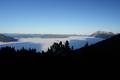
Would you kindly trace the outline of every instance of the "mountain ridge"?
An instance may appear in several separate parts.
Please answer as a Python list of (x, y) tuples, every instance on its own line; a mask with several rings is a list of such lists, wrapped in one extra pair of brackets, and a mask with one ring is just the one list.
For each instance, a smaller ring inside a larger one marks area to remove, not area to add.
[(16, 41), (18, 40), (12, 37), (8, 36), (7, 36), (3, 34), (0, 34), (0, 42), (11, 42)]
[(97, 31), (93, 33), (89, 36), (97, 37), (105, 39), (107, 39), (115, 35), (117, 35), (112, 32), (101, 31)]
[(29, 34), (15, 33), (3, 33), (4, 35), (12, 37), (21, 38), (37, 38), (35, 37), (40, 38), (67, 38), (73, 36), (85, 36), (96, 37), (106, 39), (111, 37), (115, 35), (117, 35), (112, 32), (102, 31), (97, 31), (93, 33), (88, 35), (82, 34)]

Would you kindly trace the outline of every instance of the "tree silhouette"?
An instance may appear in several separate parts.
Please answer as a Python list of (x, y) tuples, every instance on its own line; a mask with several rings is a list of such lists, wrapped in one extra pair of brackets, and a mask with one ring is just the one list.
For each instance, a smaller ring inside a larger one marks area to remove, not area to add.
[(88, 47), (89, 46), (88, 42), (87, 42), (84, 47)]
[(65, 44), (65, 46), (68, 50), (69, 48), (69, 41), (66, 41)]

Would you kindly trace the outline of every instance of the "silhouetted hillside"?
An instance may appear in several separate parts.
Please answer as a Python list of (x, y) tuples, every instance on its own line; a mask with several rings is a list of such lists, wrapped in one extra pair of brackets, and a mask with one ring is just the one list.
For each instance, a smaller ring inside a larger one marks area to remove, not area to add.
[(63, 42), (55, 43), (49, 48), (47, 52), (41, 51), (43, 52), (36, 52), (36, 50), (35, 49), (31, 49), (27, 50), (23, 48), (24, 49), (18, 50), (14, 50), (16, 49), (8, 47), (2, 48), (0, 50), (0, 63), (3, 64), (89, 64), (104, 64), (111, 63), (109, 64), (116, 63), (120, 63), (120, 34), (115, 36), (114, 36), (106, 40), (100, 42), (94, 45), (88, 46), (88, 43), (86, 43), (84, 47), (76, 50), (73, 49), (75, 48), (70, 48), (69, 43), (67, 40), (65, 44), (61, 43)]
[[(95, 44), (90, 46), (86, 48), (81, 48), (84, 49), (89, 49), (94, 52), (100, 52), (104, 51), (105, 52), (109, 52), (107, 51), (112, 52), (113, 52), (113, 50), (117, 51), (115, 50), (119, 51), (120, 47), (120, 34), (115, 36), (114, 36), (111, 38), (107, 39)], [(108, 55), (115, 55), (113, 56), (118, 55), (120, 54), (114, 53), (113, 53)], [(102, 53), (100, 54), (101, 56)], [(95, 49), (96, 49), (96, 50), (95, 51)], [(108, 53), (106, 53), (106, 54), (107, 54)], [(104, 55), (105, 55), (105, 54), (104, 53)], [(98, 55), (99, 55), (99, 54), (98, 54)]]
[(90, 64), (91, 63), (120, 63), (120, 34), (115, 36), (114, 36), (108, 39), (95, 44), (88, 47), (85, 47), (77, 50), (75, 51), (81, 53), (81, 55), (88, 55), (89, 57)]
[(61, 43), (63, 42), (55, 43), (49, 48), (47, 52), (41, 51), (43, 52), (36, 52), (36, 49), (31, 49), (27, 50), (23, 48), (24, 49), (19, 50), (15, 50), (15, 48), (8, 47), (2, 48), (0, 50), (0, 63), (3, 64), (87, 64), (87, 57), (83, 58), (86, 60), (84, 61), (79, 60), (79, 57), (81, 60), (81, 56), (77, 55), (79, 54), (74, 54), (73, 46), (72, 48), (70, 48), (69, 43), (67, 40), (65, 44)]
[(15, 39), (12, 37), (6, 36), (2, 34), (0, 34), (0, 42), (10, 42), (17, 41), (17, 39)]

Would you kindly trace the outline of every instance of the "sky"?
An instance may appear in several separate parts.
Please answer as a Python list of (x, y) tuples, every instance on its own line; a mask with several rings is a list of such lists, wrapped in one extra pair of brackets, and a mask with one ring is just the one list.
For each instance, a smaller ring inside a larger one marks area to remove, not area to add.
[(115, 33), (119, 33), (120, 31), (120, 0), (0, 0), (0, 33), (29, 33), (52, 34), (88, 34), (92, 33), (96, 31), (110, 31)]

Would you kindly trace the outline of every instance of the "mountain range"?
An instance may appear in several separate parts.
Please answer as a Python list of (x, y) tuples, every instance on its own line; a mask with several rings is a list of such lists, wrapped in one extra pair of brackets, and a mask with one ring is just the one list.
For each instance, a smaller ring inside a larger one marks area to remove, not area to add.
[(94, 37), (100, 38), (107, 39), (115, 35), (117, 35), (111, 32), (99, 31), (96, 32), (95, 32), (90, 35), (84, 35), (70, 34), (22, 34), (10, 33), (6, 33), (0, 34), (0, 42), (9, 42), (16, 41), (20, 38), (66, 38), (74, 36), (81, 36), (79, 37), (83, 36)]
[(112, 36), (116, 35), (115, 34), (111, 32), (99, 31), (97, 31), (89, 35), (75, 34), (23, 34), (9, 33), (4, 33), (4, 35), (17, 38), (37, 38), (35, 37), (40, 38), (67, 38), (73, 36), (84, 36), (97, 37), (106, 39), (111, 37)]
[(9, 33), (4, 33), (4, 35), (13, 37), (18, 38), (67, 38), (71, 36), (86, 36), (84, 35), (69, 34), (23, 34)]

